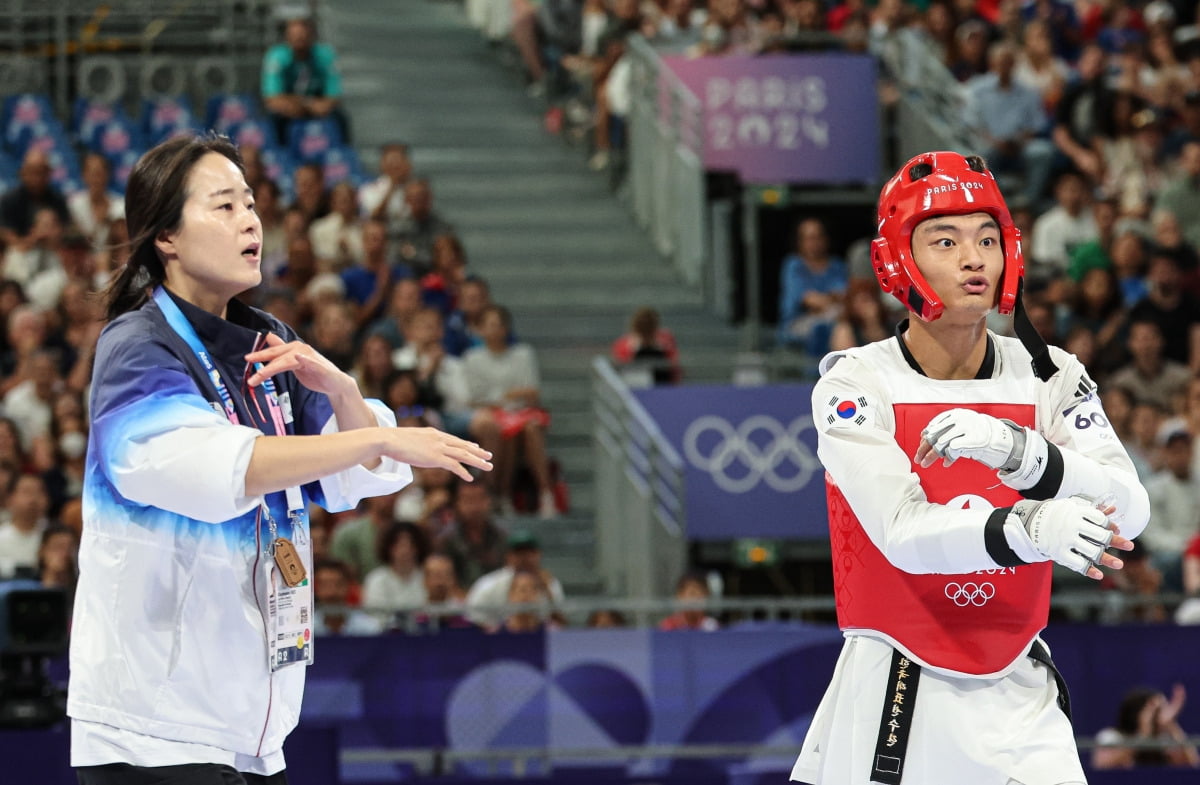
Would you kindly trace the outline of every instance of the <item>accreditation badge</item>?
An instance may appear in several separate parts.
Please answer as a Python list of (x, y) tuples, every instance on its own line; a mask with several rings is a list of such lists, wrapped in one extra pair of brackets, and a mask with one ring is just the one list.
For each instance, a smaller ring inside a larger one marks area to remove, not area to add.
[(268, 592), (267, 611), (268, 663), (271, 673), (295, 664), (307, 665), (313, 663), (313, 595), (311, 574), (311, 548), (303, 529), (304, 521), (292, 517), (292, 540), (278, 536), (272, 540), (272, 558), (264, 560)]

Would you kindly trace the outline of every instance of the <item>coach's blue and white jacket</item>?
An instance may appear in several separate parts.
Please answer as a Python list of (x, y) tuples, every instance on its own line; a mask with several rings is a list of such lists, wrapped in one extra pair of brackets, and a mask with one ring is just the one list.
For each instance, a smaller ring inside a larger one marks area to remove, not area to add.
[[(224, 320), (174, 298), (211, 354), (234, 399), (240, 425), (233, 425), (220, 410), (218, 392), (189, 346), (171, 328), (153, 300), (107, 325), (98, 342), (91, 400), (92, 425), (83, 496), (84, 523), (71, 643), (68, 715), (75, 718), (162, 739), (205, 745), (257, 757), (277, 753), (299, 717), (305, 667), (289, 666), (272, 675), (268, 670), (262, 574), (255, 582), (256, 535), (267, 542), (266, 521), (256, 524), (261, 497), (245, 496), (244, 479), (256, 437), (275, 433), (261, 387), (248, 388), (245, 357), (264, 330), (294, 341), (296, 333), (273, 317), (233, 300)], [(412, 481), (411, 468), (387, 458), (374, 472), (358, 466), (302, 488), (305, 499), (333, 511), (349, 509), (363, 497), (391, 493)], [(290, 434), (318, 434), (338, 430), (327, 396), (305, 389), (291, 372), (274, 376)], [(269, 494), (266, 500), (283, 537), (291, 534), (284, 492)], [(371, 402), (381, 426), (396, 424), (382, 404)]]

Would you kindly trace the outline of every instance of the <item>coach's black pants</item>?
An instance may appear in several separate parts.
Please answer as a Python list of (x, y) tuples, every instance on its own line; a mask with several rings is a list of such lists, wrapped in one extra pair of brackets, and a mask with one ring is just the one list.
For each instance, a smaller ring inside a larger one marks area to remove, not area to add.
[(284, 770), (269, 776), (242, 773), (229, 766), (214, 764), (191, 764), (157, 767), (140, 767), (120, 763), (100, 766), (80, 767), (76, 769), (79, 785), (288, 785)]

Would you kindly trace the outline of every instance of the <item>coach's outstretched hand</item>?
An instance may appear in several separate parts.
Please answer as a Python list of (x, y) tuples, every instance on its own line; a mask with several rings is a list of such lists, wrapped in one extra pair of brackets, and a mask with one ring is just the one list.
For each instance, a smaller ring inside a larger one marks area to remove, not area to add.
[(491, 454), (476, 444), (431, 427), (399, 427), (384, 429), (386, 437), (383, 454), (408, 465), (416, 467), (447, 469), (467, 481), (473, 480), (468, 467), (488, 471), (492, 469)]

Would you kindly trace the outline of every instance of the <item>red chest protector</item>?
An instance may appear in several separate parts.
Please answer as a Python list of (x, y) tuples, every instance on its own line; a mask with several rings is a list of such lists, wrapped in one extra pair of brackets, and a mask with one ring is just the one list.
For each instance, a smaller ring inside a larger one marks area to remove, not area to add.
[[(839, 489), (826, 474), (836, 599), (839, 625), (842, 629), (869, 629), (885, 633), (925, 664), (963, 673), (983, 675), (999, 672), (1019, 657), (1047, 623), (1052, 569), (1049, 562), (961, 574), (909, 574), (894, 567), (871, 541)], [(1023, 497), (998, 481), (995, 471), (973, 460), (960, 459), (947, 468), (938, 461), (926, 470), (912, 465), (930, 502), (966, 508), (1009, 506)], [(915, 455), (922, 430), (936, 414), (961, 404), (895, 404), (896, 440), (907, 456)], [(974, 410), (1026, 426), (1034, 425), (1035, 407), (1028, 404), (968, 404)]]

